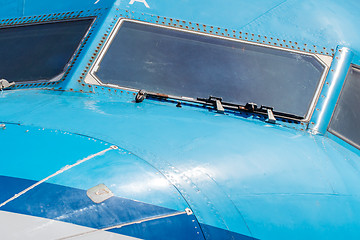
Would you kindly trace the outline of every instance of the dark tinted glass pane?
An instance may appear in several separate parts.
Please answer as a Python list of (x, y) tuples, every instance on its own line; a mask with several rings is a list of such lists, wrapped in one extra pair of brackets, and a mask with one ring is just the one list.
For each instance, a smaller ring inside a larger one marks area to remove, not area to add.
[(45, 80), (50, 80), (63, 72), (64, 68), (72, 56), (88, 29), (92, 21), (91, 19), (66, 21), (50, 23), (0, 28), (0, 78), (4, 78), (10, 81), (20, 82), (24, 81)]
[(324, 68), (316, 59), (311, 56), (237, 42), (196, 34), (131, 22), (123, 22), (116, 36), (104, 57), (96, 74), (103, 83), (109, 83), (131, 88), (161, 93), (195, 98), (213, 96), (222, 97), (224, 101), (240, 104), (251, 102), (261, 105), (272, 106), (274, 110), (301, 116), (305, 116), (309, 107), (322, 75)]
[(357, 145), (359, 148), (360, 144), (360, 106), (359, 108), (360, 100), (360, 70), (355, 68), (351, 68), (348, 74), (343, 88), (335, 110), (330, 124), (329, 130), (339, 136), (352, 143)]

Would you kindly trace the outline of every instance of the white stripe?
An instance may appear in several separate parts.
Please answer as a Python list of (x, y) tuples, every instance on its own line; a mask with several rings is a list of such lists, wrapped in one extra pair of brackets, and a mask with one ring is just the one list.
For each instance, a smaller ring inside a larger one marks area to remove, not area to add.
[(36, 183), (15, 195), (1, 204), (0, 203), (0, 207), (1, 207), (12, 201), (17, 198), (44, 182), (55, 176), (64, 172), (80, 164), (93, 158), (104, 154), (110, 150), (114, 149), (118, 149), (117, 148), (116, 146), (111, 146), (111, 147), (89, 156), (83, 159), (78, 161), (75, 163), (71, 165), (67, 165), (59, 170), (53, 174), (37, 182)]
[(119, 228), (130, 225), (137, 224), (154, 220), (166, 218), (180, 215), (187, 214), (186, 212), (177, 212), (177, 213), (162, 215), (159, 216), (146, 218), (131, 222), (125, 223), (118, 225), (106, 228), (100, 229), (105, 231), (117, 228)]
[(66, 238), (66, 236), (72, 236), (77, 234), (76, 240), (99, 240), (97, 239), (106, 240), (140, 240), (136, 238), (106, 231), (97, 231), (97, 229), (59, 221), (43, 218), (8, 212), (0, 211), (0, 227), (1, 239), (21, 240), (26, 239), (44, 240)]

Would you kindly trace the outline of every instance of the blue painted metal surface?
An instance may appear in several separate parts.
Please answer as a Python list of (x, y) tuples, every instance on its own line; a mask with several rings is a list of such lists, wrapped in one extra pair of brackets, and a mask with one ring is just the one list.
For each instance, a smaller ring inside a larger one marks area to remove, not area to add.
[[(192, 208), (200, 222), (213, 226), (231, 230), (246, 235), (247, 229), (245, 224), (238, 224), (245, 221), (255, 237), (262, 238), (268, 236), (290, 236), (296, 226), (285, 227), (274, 234), (274, 226), (295, 223), (301, 219), (308, 219), (310, 223), (302, 225), (306, 230), (301, 237), (317, 234), (316, 224), (322, 224), (339, 228), (339, 233), (344, 234), (341, 228), (358, 222), (351, 218), (338, 219), (336, 215), (341, 215), (344, 209), (337, 207), (331, 213), (326, 206), (328, 199), (343, 199), (338, 204), (350, 203), (348, 211), (356, 211), (356, 194), (360, 190), (355, 183), (360, 180), (358, 175), (359, 163), (354, 161), (350, 164), (340, 158), (333, 158), (336, 152), (341, 157), (347, 150), (343, 148), (335, 148), (322, 138), (282, 127), (256, 122), (238, 117), (226, 116), (190, 107), (176, 108), (171, 104), (147, 101), (139, 105), (130, 101), (133, 98), (126, 93), (123, 97), (88, 96), (84, 99), (72, 93), (63, 93), (42, 106), (36, 106), (36, 99), (48, 94), (38, 90), (18, 90), (11, 92), (4, 92), (3, 95), (9, 103), (20, 96), (34, 98), (34, 105), (27, 103), (25, 109), (32, 109), (29, 113), (18, 107), (19, 112), (15, 118), (21, 120), (22, 125), (42, 125), (47, 128), (56, 128), (87, 135), (99, 136), (103, 139), (124, 147), (156, 167), (176, 186)], [(7, 109), (4, 105), (3, 119), (11, 122), (15, 115), (6, 116)], [(358, 159), (358, 153), (351, 153), (349, 159)], [(85, 168), (83, 174), (94, 175)], [(68, 185), (58, 180), (54, 183)], [(260, 227), (265, 222), (269, 228)], [(168, 118), (176, 114), (177, 118)], [(69, 179), (69, 176), (64, 175), (64, 179)], [(40, 117), (46, 115), (46, 120)], [(292, 214), (287, 213), (292, 208)]]
[[(339, 239), (354, 239), (359, 236), (360, 222), (360, 173), (359, 150), (326, 131), (349, 66), (360, 63), (360, 45), (357, 27), (359, 6), (356, 1), (339, 2), (335, 1), (270, 1), (258, 0), (254, 2), (232, 0), (225, 3), (220, 1), (146, 0), (150, 8), (141, 2), (102, 0), (56, 1), (49, 3), (41, 0), (11, 1), (1, 0), (0, 21), (1, 26), (93, 16), (97, 19), (79, 48), (61, 81), (51, 83), (17, 84), (14, 90), (0, 92), (0, 123), (6, 123), (6, 129), (0, 129), (0, 141), (2, 145), (0, 176), (1, 204), (62, 168), (66, 170), (3, 205), (0, 209), (54, 219), (62, 214), (85, 209), (84, 216), (95, 214), (94, 208), (108, 214), (106, 219), (91, 218), (107, 223), (96, 225), (72, 219), (67, 222), (98, 228), (122, 223), (130, 216), (135, 216), (132, 220), (192, 210), (193, 214), (185, 214), (129, 226), (111, 231), (142, 238), (165, 239), (167, 235), (187, 239), (203, 238), (210, 239), (302, 239), (306, 238)], [(84, 83), (86, 76), (109, 36), (117, 20), (124, 17), (174, 27), (312, 53), (333, 56), (332, 64), (310, 122), (279, 121), (275, 124), (266, 123), (263, 117), (250, 114), (221, 114), (204, 108), (185, 105), (180, 109), (170, 102), (147, 100), (139, 104), (134, 102), (134, 92)], [(111, 205), (94, 205), (85, 195), (86, 190), (101, 183), (109, 187), (116, 195), (107, 202), (122, 201), (126, 209)], [(90, 155), (106, 149), (112, 145), (119, 147), (69, 169), (65, 168)], [(60, 209), (50, 204), (57, 189), (62, 189), (60, 201), (69, 208)], [(42, 203), (52, 215), (35, 211)], [(129, 211), (125, 218), (121, 218), (122, 211)], [(29, 208), (23, 209), (24, 203), (29, 203)], [(142, 211), (145, 205), (152, 211)], [(180, 236), (185, 231), (188, 235)]]
[[(137, 225), (128, 223), (143, 221), (150, 218), (168, 219), (160, 224), (155, 224), (152, 219), (149, 223), (164, 231), (171, 231), (181, 224), (185, 233), (184, 237), (194, 239), (203, 239), (199, 226), (193, 214), (188, 215), (185, 211), (189, 206), (173, 185), (159, 172), (142, 159), (123, 149), (115, 149), (85, 161), (81, 162), (84, 157), (110, 147), (108, 143), (95, 139), (57, 130), (49, 130), (7, 123), (5, 129), (1, 129), (0, 138), (6, 150), (2, 155), (1, 162), (3, 166), (0, 173), (0, 189), (2, 193), (0, 197), (0, 210), (62, 221), (97, 229), (102, 229), (124, 224), (128, 224), (130, 230)], [(115, 196), (99, 204), (92, 202), (85, 191), (99, 184), (104, 183), (108, 186)], [(136, 237), (151, 239), (160, 239), (156, 232), (146, 234), (138, 232), (129, 235)], [(47, 180), (38, 186), (34, 185), (43, 178)], [(13, 200), (7, 202), (5, 201), (14, 196)], [(7, 158), (12, 160), (6, 163)]]

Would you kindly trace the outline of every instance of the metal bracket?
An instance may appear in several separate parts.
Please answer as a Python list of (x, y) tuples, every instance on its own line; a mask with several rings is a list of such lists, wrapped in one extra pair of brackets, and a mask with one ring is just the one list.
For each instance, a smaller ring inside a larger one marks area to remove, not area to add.
[(215, 100), (215, 102), (216, 106), (215, 106), (217, 111), (220, 112), (224, 112), (225, 111), (220, 100)]
[(275, 118), (273, 113), (271, 109), (267, 109), (268, 118), (268, 122), (272, 123), (276, 123), (276, 118)]
[(217, 112), (222, 113), (225, 111), (225, 110), (222, 104), (222, 98), (210, 96), (208, 100), (208, 102), (210, 102), (214, 103), (214, 106)]
[(15, 82), (13, 82), (9, 83), (6, 79), (0, 79), (0, 90), (6, 89), (11, 87), (15, 85)]
[(267, 115), (268, 117), (266, 121), (273, 124), (276, 123), (276, 118), (275, 118), (273, 113), (273, 109), (272, 107), (262, 106), (261, 105), (261, 109), (263, 109), (267, 110)]

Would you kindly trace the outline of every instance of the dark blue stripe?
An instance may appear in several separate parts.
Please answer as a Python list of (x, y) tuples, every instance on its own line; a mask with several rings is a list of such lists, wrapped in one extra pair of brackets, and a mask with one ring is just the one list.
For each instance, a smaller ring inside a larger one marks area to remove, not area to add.
[(126, 226), (116, 229), (108, 230), (112, 232), (143, 239), (158, 240), (181, 240), (191, 240), (204, 239), (203, 234), (200, 228), (194, 215), (189, 215), (184, 214), (181, 215), (160, 219), (150, 221), (132, 225)]
[[(167, 214), (171, 214), (177, 211), (153, 205), (118, 197), (113, 197), (99, 204), (92, 202), (88, 197), (85, 190), (83, 190), (47, 183), (43, 183), (21, 196), (0, 208), (0, 210), (57, 220), (71, 223), (98, 229), (150, 217)], [(2, 198), (6, 200), (10, 197), (26, 188), (34, 183), (34, 181), (8, 177), (1, 177), (1, 182), (0, 189)]]
[(37, 182), (35, 182), (35, 181), (23, 179), (8, 177), (4, 176), (0, 176), (0, 203), (1, 203), (7, 200), (12, 197), (16, 194), (22, 191)]
[(205, 224), (200, 224), (203, 231), (204, 235), (207, 240), (220, 240), (218, 239), (225, 240), (254, 240), (257, 238), (254, 238), (244, 235), (233, 232), (219, 228), (215, 227)]

